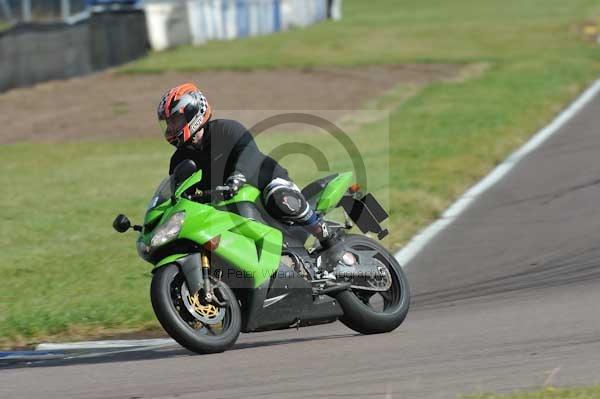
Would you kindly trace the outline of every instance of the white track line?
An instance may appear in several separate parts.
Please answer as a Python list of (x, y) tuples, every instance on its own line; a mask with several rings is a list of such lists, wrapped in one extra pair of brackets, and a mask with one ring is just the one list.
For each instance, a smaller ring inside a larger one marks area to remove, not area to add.
[(406, 266), (418, 254), (441, 232), (446, 228), (463, 213), (467, 210), (470, 205), (484, 192), (497, 183), (513, 169), (515, 165), (541, 145), (558, 131), (591, 101), (600, 91), (600, 80), (597, 80), (568, 107), (555, 118), (551, 123), (536, 134), (523, 146), (511, 155), (482, 180), (471, 188), (444, 212), (441, 217), (411, 239), (407, 245), (394, 255), (401, 265)]

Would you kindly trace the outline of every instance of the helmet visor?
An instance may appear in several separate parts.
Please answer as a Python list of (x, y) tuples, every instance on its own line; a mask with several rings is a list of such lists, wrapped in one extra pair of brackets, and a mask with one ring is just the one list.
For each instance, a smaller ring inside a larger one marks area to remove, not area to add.
[(188, 123), (184, 115), (180, 113), (177, 113), (166, 119), (159, 120), (162, 129), (167, 140), (172, 143), (177, 140), (181, 132)]

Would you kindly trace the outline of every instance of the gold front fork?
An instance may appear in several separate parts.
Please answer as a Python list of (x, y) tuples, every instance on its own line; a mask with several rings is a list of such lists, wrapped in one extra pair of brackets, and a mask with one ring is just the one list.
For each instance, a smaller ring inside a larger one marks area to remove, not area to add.
[(208, 302), (212, 302), (213, 298), (210, 280), (210, 264), (209, 259), (206, 253), (201, 253), (201, 262), (203, 281), (204, 285), (205, 299)]
[(202, 253), (201, 257), (201, 261), (202, 269), (204, 270), (206, 269), (207, 271), (210, 267), (209, 259), (207, 255), (204, 253)]

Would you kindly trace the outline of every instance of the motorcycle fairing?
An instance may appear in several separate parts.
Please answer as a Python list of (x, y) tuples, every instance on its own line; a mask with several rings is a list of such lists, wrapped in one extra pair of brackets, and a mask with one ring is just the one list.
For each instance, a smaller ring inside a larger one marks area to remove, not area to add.
[[(187, 240), (201, 245), (220, 235), (220, 243), (214, 253), (251, 277), (255, 288), (270, 277), (278, 269), (283, 239), (281, 232), (266, 225), (258, 223), (235, 214), (217, 210), (211, 206), (187, 200), (182, 198), (178, 201), (176, 205), (164, 212), (161, 223), (165, 222), (174, 214), (178, 212), (185, 212), (185, 218), (179, 234), (177, 240)], [(148, 244), (151, 240), (152, 232), (147, 232), (142, 239)], [(158, 266), (166, 264), (166, 260), (162, 259), (155, 264)], [(169, 253), (169, 257), (176, 255)]]
[(337, 206), (342, 198), (348, 190), (353, 178), (353, 172), (345, 172), (338, 175), (328, 183), (320, 194), (316, 204), (316, 210), (323, 213), (327, 213)]
[(219, 207), (223, 207), (230, 204), (241, 202), (250, 202), (254, 203), (260, 199), (261, 193), (258, 189), (250, 185), (244, 185), (238, 192), (234, 197), (228, 200), (221, 201), (214, 206)]
[(280, 265), (276, 273), (254, 290), (250, 290), (245, 293), (245, 308), (242, 331), (247, 332), (253, 332), (277, 329), (284, 329), (293, 326), (302, 326), (320, 324), (331, 322), (343, 315), (343, 310), (334, 299), (328, 296), (313, 296), (311, 284), (293, 270), (284, 265)]

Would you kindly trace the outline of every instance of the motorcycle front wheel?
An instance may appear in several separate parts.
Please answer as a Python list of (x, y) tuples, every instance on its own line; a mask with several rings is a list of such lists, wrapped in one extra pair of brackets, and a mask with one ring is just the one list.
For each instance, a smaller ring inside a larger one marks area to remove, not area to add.
[(225, 306), (221, 307), (214, 303), (205, 303), (199, 294), (192, 296), (189, 292), (182, 272), (177, 264), (171, 264), (160, 268), (154, 272), (150, 292), (152, 305), (156, 316), (165, 331), (176, 341), (181, 345), (191, 351), (201, 354), (222, 352), (232, 347), (240, 334), (242, 320), (240, 307), (234, 293), (228, 286), (221, 282), (214, 282), (218, 287), (221, 302), (226, 302)]
[(401, 325), (408, 313), (410, 305), (410, 292), (407, 278), (398, 262), (385, 248), (375, 241), (365, 236), (357, 235), (347, 235), (344, 241), (348, 251), (363, 251), (372, 252), (375, 259), (388, 269), (392, 280), (390, 288), (383, 292), (378, 292), (355, 289), (344, 291), (338, 294), (336, 298), (344, 310), (344, 314), (340, 319), (346, 326), (362, 334), (373, 334), (389, 332)]

